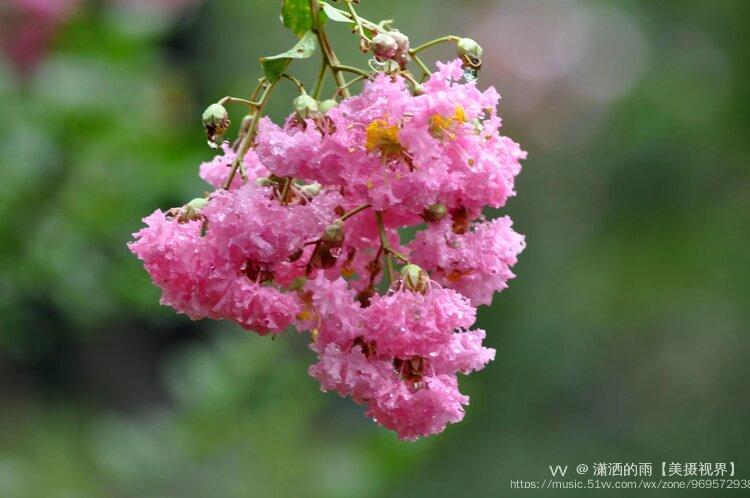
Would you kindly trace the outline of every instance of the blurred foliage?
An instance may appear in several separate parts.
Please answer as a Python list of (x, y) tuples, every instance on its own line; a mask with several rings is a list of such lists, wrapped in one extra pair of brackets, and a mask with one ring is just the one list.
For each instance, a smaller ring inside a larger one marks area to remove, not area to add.
[[(463, 2), (362, 2), (361, 11), (370, 18), (391, 17), (418, 43), (451, 30), (475, 35), (490, 54), (480, 82), (500, 88), (507, 133), (531, 152), (508, 211), (529, 241), (510, 287), (479, 318), (499, 356), (486, 370), (461, 383), (472, 399), (464, 422), (429, 440), (406, 444), (362, 418), (362, 409), (334, 395), (322, 395), (305, 371), (312, 358), (301, 337), (291, 332), (272, 342), (221, 324), (192, 322), (158, 306), (158, 293), (124, 245), (149, 211), (181, 204), (206, 188), (195, 175), (199, 163), (211, 157), (197, 118), (205, 104), (227, 94), (245, 96), (260, 73), (257, 57), (285, 51), (295, 40), (277, 21), (279, 3), (220, 0), (157, 12), (126, 8), (128, 2), (84, 2), (56, 35), (53, 47), (30, 76), (20, 77), (0, 58), (0, 394), (0, 497), (27, 497), (508, 496), (510, 479), (544, 479), (549, 464), (591, 463), (595, 461), (737, 461), (739, 477), (750, 478), (747, 383), (750, 311), (749, 148), (750, 71), (746, 50), (750, 4), (740, 1), (700, 2), (471, 1)], [(364, 63), (346, 29), (330, 26), (343, 60)], [(284, 87), (268, 108), (277, 121), (290, 109), (292, 88)], [(566, 74), (549, 73), (571, 54), (579, 56)], [(309, 82), (318, 66), (309, 62), (293, 69)], [(542, 496), (578, 496), (575, 492), (536, 493)], [(530, 29), (509, 34), (516, 20)], [(624, 29), (616, 41), (608, 28)], [(581, 41), (582, 25), (592, 37)]]

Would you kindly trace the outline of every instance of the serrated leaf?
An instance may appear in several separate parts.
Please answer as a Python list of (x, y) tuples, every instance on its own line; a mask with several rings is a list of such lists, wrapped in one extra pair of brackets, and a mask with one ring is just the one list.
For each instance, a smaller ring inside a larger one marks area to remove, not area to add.
[(312, 31), (307, 31), (293, 48), (285, 52), (272, 56), (264, 57), (260, 59), (265, 75), (269, 82), (273, 83), (277, 81), (286, 68), (293, 59), (302, 59), (310, 57), (315, 51), (317, 45), (316, 36)]
[(313, 23), (309, 0), (283, 0), (281, 14), (283, 24), (294, 32), (298, 37), (302, 37), (305, 33), (312, 29)]
[(340, 22), (349, 23), (353, 22), (338, 9), (327, 3), (321, 2), (322, 7), (324, 12), (329, 19), (333, 21)]

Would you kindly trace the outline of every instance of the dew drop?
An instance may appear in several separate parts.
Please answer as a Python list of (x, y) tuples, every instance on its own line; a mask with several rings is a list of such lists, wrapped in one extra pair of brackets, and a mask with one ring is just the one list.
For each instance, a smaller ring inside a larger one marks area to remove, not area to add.
[(466, 82), (473, 82), (477, 80), (478, 76), (478, 70), (473, 68), (464, 68), (463, 72), (463, 76)]

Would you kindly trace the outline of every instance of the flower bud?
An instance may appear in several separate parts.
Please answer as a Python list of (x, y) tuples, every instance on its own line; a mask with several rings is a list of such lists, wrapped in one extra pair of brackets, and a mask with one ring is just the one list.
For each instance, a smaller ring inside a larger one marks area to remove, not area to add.
[(202, 116), (202, 122), (207, 134), (208, 139), (210, 142), (217, 143), (221, 142), (230, 124), (229, 114), (223, 105), (215, 103), (207, 107)]
[(401, 268), (401, 275), (403, 284), (405, 288), (411, 291), (424, 294), (428, 291), (429, 277), (427, 273), (418, 266), (413, 264), (407, 264)]
[(373, 37), (371, 44), (374, 56), (379, 59), (390, 59), (395, 55), (399, 48), (396, 39), (388, 33), (379, 33)]
[(207, 199), (203, 197), (199, 197), (192, 200), (187, 204), (187, 206), (196, 210), (200, 210), (204, 208), (208, 203), (208, 199)]
[(303, 119), (307, 119), (311, 114), (318, 111), (318, 104), (316, 100), (312, 97), (304, 93), (294, 99), (293, 104), (295, 110), (298, 116)]
[(334, 99), (328, 99), (323, 101), (318, 104), (318, 111), (324, 114), (338, 105), (338, 102)]
[(322, 237), (322, 241), (326, 243), (331, 247), (341, 247), (343, 244), (345, 235), (344, 232), (344, 223), (340, 220), (336, 220), (326, 228)]
[(447, 213), (447, 209), (445, 205), (441, 203), (437, 203), (424, 209), (423, 213), (423, 217), (429, 222), (437, 222), (441, 220)]
[(395, 29), (387, 33), (395, 40), (397, 46), (397, 50), (402, 53), (408, 52), (410, 47), (410, 42), (408, 36)]
[(296, 277), (292, 282), (289, 287), (289, 290), (295, 291), (299, 291), (303, 290), (307, 282), (307, 278), (302, 276), (298, 277)]
[(477, 42), (472, 39), (468, 38), (461, 38), (457, 43), (457, 50), (458, 54), (462, 59), (469, 58), (473, 62), (479, 62), (481, 59), (483, 53), (483, 49)]
[(315, 182), (316, 183), (307, 184), (300, 187), (299, 186), (299, 190), (304, 194), (308, 196), (314, 196), (318, 195), (321, 191), (322, 187), (319, 183)]
[(177, 218), (179, 222), (183, 223), (185, 222), (199, 220), (201, 217), (200, 211), (208, 204), (208, 200), (204, 198), (195, 198), (188, 203), (180, 210)]

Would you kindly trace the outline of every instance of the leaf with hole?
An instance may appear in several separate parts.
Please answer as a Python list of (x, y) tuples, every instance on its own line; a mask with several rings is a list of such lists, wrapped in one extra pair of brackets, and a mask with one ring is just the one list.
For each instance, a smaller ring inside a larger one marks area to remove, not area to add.
[(302, 59), (310, 57), (315, 51), (317, 45), (316, 40), (316, 35), (309, 30), (298, 42), (293, 48), (283, 53), (271, 56), (261, 58), (260, 61), (266, 77), (270, 83), (274, 83), (279, 80), (280, 76), (286, 69), (293, 59)]

